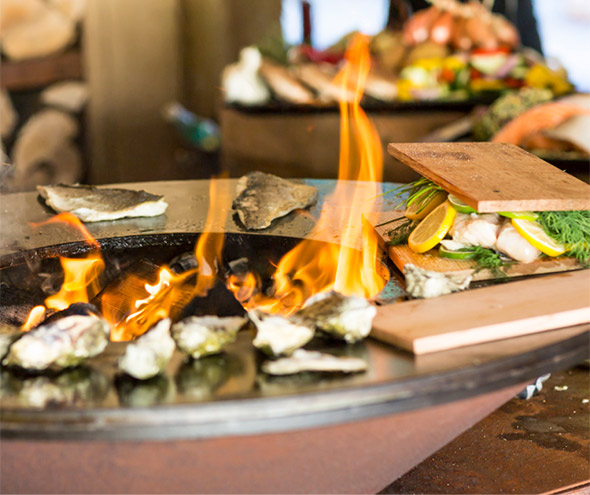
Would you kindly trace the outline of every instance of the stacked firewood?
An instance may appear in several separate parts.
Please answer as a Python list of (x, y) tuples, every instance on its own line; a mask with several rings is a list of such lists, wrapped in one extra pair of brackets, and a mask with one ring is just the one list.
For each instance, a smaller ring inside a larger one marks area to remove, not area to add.
[[(48, 64), (60, 53), (76, 44), (87, 0), (0, 0), (0, 42), (6, 70), (10, 69), (10, 64), (29, 64), (21, 70), (26, 71), (27, 81), (23, 88), (3, 87), (0, 93), (0, 107), (2, 167), (0, 174), (0, 185), (4, 191), (32, 190), (36, 185), (60, 182), (71, 183), (83, 178), (83, 162), (79, 142), (81, 115), (88, 97), (87, 85), (81, 80), (56, 80), (49, 87), (35, 81), (36, 62), (47, 60)], [(20, 93), (19, 89), (27, 89), (27, 93)]]

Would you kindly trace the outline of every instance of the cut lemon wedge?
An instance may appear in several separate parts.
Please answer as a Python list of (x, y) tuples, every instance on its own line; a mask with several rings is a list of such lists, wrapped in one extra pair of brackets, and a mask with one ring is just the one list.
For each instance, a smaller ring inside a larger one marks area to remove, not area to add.
[(534, 221), (538, 218), (538, 214), (534, 212), (527, 211), (519, 212), (511, 212), (505, 211), (507, 212), (498, 212), (499, 215), (509, 218), (522, 219), (527, 220)]
[(464, 202), (460, 199), (452, 194), (449, 194), (448, 199), (451, 204), (456, 211), (462, 213), (477, 213), (477, 210), (469, 206)]
[(446, 200), (448, 195), (445, 191), (438, 191), (425, 205), (420, 201), (416, 201), (413, 203), (406, 209), (405, 214), (406, 217), (412, 220), (420, 220), (424, 218), (432, 211), (438, 206)]
[(517, 231), (532, 245), (543, 253), (549, 256), (554, 257), (561, 255), (567, 250), (566, 246), (557, 242), (549, 236), (546, 233), (542, 227), (538, 222), (524, 219), (513, 218), (511, 222)]
[(408, 239), (408, 244), (411, 250), (417, 253), (423, 253), (435, 247), (445, 236), (452, 225), (456, 215), (456, 211), (447, 200), (437, 207), (420, 222), (417, 227), (413, 230)]

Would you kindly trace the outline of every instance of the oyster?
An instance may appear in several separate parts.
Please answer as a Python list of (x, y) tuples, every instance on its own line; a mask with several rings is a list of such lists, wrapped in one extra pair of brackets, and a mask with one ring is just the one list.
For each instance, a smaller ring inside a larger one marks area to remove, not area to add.
[(228, 344), (235, 341), (238, 330), (248, 321), (243, 317), (191, 316), (172, 326), (172, 336), (178, 347), (180, 349), (196, 359), (204, 356), (218, 353)]
[(135, 341), (128, 344), (124, 355), (119, 361), (119, 368), (126, 373), (137, 379), (142, 380), (148, 379), (155, 376), (163, 371), (168, 362), (174, 353), (175, 343), (170, 334), (171, 319), (167, 318), (160, 321), (144, 334)]
[(302, 349), (298, 349), (289, 357), (284, 357), (277, 360), (267, 361), (262, 365), (262, 371), (268, 374), (275, 375), (289, 375), (307, 371), (320, 372), (332, 372), (353, 373), (365, 371), (367, 368), (367, 363), (362, 359), (351, 357), (338, 357), (328, 354), (315, 351), (309, 351)]
[(315, 332), (313, 328), (305, 323), (293, 321), (285, 317), (278, 315), (271, 315), (255, 310), (248, 313), (249, 318), (254, 324), (257, 330), (253, 345), (267, 354), (276, 356), (289, 354), (308, 343), (313, 337)]
[(313, 325), (323, 332), (333, 337), (344, 340), (348, 343), (354, 343), (368, 336), (371, 330), (373, 320), (376, 314), (376, 308), (364, 298), (356, 296), (346, 296), (333, 291), (328, 293), (320, 293), (308, 299), (305, 306), (294, 315), (292, 319), (296, 321), (304, 321), (309, 325)]
[(11, 344), (21, 336), (25, 334), (19, 328), (8, 325), (0, 324), (0, 362), (6, 354)]
[(406, 280), (406, 291), (412, 296), (418, 298), (431, 298), (467, 289), (469, 286), (473, 275), (473, 271), (456, 273), (445, 273), (427, 270), (418, 267), (412, 264), (407, 264), (403, 267)]
[(108, 379), (101, 373), (88, 367), (80, 366), (57, 374), (41, 375), (30, 375), (14, 374), (7, 370), (2, 373), (2, 385), (0, 395), (6, 399), (11, 398), (20, 404), (29, 407), (43, 408), (53, 406), (61, 407), (66, 406), (97, 404), (101, 402), (107, 394), (110, 385)]
[(28, 332), (11, 345), (9, 350), (2, 363), (7, 366), (14, 365), (25, 369), (41, 371), (50, 368), (64, 368), (78, 365), (86, 359), (100, 354), (108, 344), (110, 328), (105, 319), (94, 316), (72, 315), (42, 325)]
[(260, 172), (252, 172), (239, 179), (237, 187), (237, 196), (232, 205), (246, 229), (257, 230), (267, 228), (274, 219), (284, 216), (297, 208), (305, 208), (315, 203), (318, 197), (318, 193), (315, 187), (303, 184), (299, 184), (281, 178), (274, 175)]

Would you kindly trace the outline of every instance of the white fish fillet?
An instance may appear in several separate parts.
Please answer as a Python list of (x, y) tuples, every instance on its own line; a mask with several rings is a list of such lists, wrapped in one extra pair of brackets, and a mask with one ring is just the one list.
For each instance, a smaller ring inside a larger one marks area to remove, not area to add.
[(541, 252), (529, 243), (513, 226), (510, 222), (506, 222), (501, 229), (496, 242), (496, 249), (516, 260), (525, 263), (530, 263), (539, 257)]
[(498, 214), (471, 214), (457, 213), (456, 217), (452, 226), (450, 232), (454, 241), (475, 246), (481, 246), (487, 248), (493, 248), (496, 242), (500, 226), (500, 220)]
[(61, 184), (54, 186), (37, 186), (40, 195), (44, 198), (47, 205), (57, 212), (70, 212), (84, 222), (93, 222), (114, 220), (131, 217), (149, 217), (161, 215), (166, 211), (168, 205), (165, 201), (163, 196), (151, 194), (142, 190), (138, 190), (106, 188), (101, 188), (85, 185), (68, 185)]

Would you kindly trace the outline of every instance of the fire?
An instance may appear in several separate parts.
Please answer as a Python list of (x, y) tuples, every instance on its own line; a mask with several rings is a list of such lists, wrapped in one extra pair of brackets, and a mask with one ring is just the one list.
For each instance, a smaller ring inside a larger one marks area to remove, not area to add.
[(33, 308), (22, 327), (26, 332), (42, 321), (48, 309), (62, 310), (77, 302), (87, 303), (100, 291), (99, 278), (105, 267), (100, 251), (100, 245), (88, 231), (79, 219), (70, 213), (61, 213), (44, 222), (33, 224), (34, 229), (45, 225), (54, 224), (65, 225), (77, 229), (83, 236), (85, 241), (96, 250), (83, 258), (70, 258), (60, 257), (60, 261), (64, 274), (64, 281), (58, 293), (52, 295), (45, 299), (44, 306), (37, 306)]
[[(111, 340), (116, 341), (130, 340), (143, 334), (161, 319), (169, 316), (173, 318), (196, 296), (205, 296), (217, 281), (219, 271), (222, 265), (222, 252), (224, 241), (224, 228), (230, 201), (229, 183), (225, 180), (210, 179), (210, 201), (206, 224), (194, 250), (198, 267), (180, 274), (176, 274), (166, 266), (159, 270), (157, 281), (144, 283), (132, 275), (122, 284), (123, 299), (120, 301), (120, 291), (107, 292), (102, 296), (103, 315), (112, 325)], [(142, 296), (133, 300), (138, 291), (132, 289), (140, 283)]]
[[(273, 297), (265, 296), (258, 291), (259, 283), (254, 277), (250, 277), (237, 286), (234, 279), (228, 282), (228, 288), (233, 291), (248, 309), (259, 308), (271, 312), (291, 313), (301, 306), (310, 297), (316, 293), (335, 290), (346, 295), (356, 295), (368, 298), (374, 296), (383, 288), (385, 281), (381, 276), (378, 264), (379, 253), (377, 236), (371, 228), (364, 225), (363, 216), (373, 210), (380, 188), (383, 161), (381, 144), (377, 131), (360, 106), (370, 66), (370, 58), (367, 36), (357, 35), (347, 49), (345, 65), (335, 78), (341, 89), (340, 108), (341, 119), (340, 132), (340, 153), (338, 182), (334, 193), (325, 200), (324, 211), (329, 213), (321, 216), (313, 230), (317, 231), (337, 229), (341, 234), (340, 245), (315, 242), (308, 239), (300, 243), (279, 261), (274, 277), (275, 293)], [(254, 294), (247, 300), (241, 299), (248, 293)], [(351, 180), (358, 181), (353, 189), (350, 184)]]

